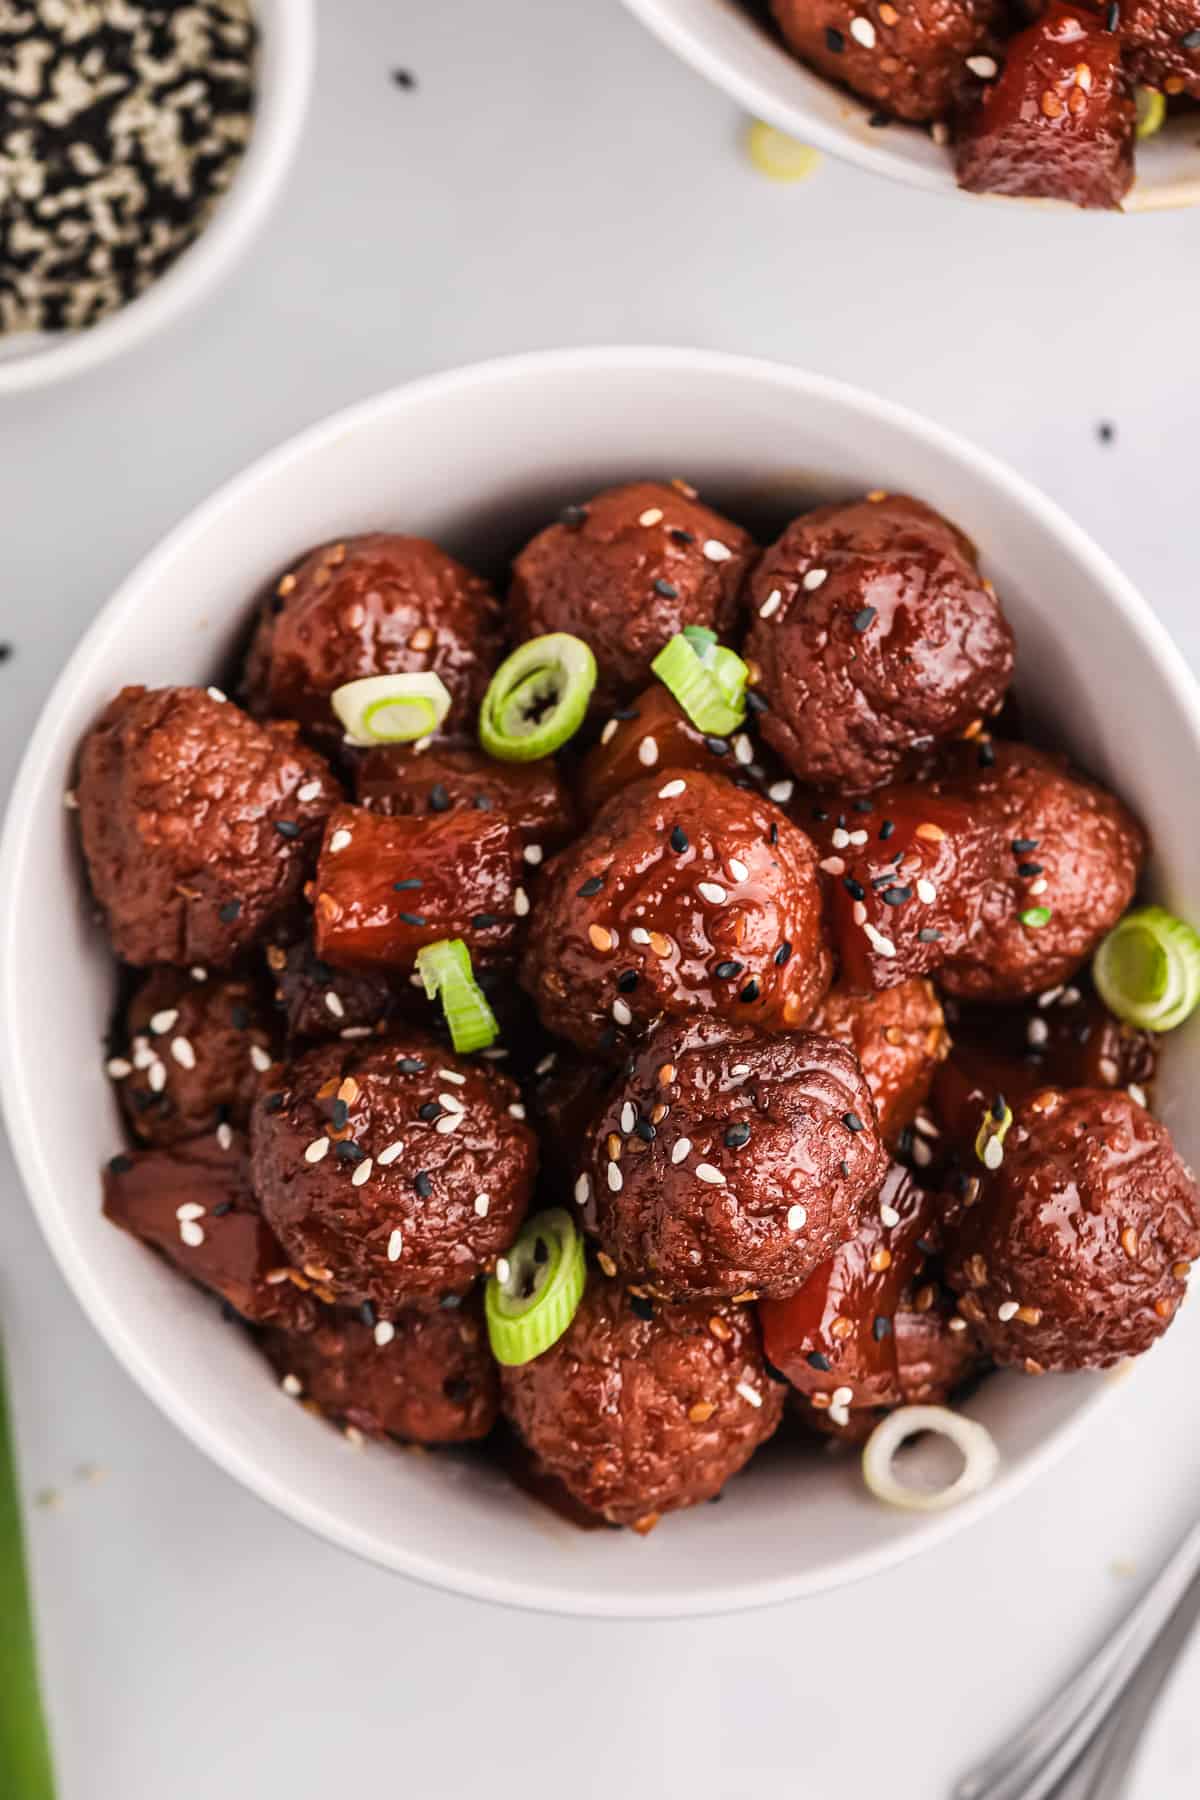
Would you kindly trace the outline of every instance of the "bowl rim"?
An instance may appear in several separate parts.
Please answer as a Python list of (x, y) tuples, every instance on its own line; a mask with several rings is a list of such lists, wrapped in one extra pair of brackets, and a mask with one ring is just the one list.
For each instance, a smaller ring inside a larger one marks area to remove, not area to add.
[[(673, 0), (622, 0), (626, 7), (661, 43), (689, 67), (739, 103), (748, 114), (813, 145), (833, 157), (881, 177), (967, 204), (1009, 204), (1075, 217), (1079, 209), (1067, 202), (1055, 199), (968, 192), (958, 186), (948, 161), (943, 170), (899, 156), (882, 140), (889, 134), (872, 131), (861, 137), (845, 125), (833, 124), (808, 111), (800, 94), (795, 101), (782, 102), (769, 84), (739, 67), (710, 45), (702, 21), (682, 16)], [(1139, 175), (1116, 216), (1192, 207), (1200, 204), (1200, 174), (1165, 182), (1143, 183)], [(848, 110), (859, 109), (866, 119), (867, 102), (833, 83), (795, 57), (796, 68), (844, 99)], [(705, 0), (709, 6), (738, 4), (741, 0)], [(785, 45), (777, 43), (781, 55), (789, 55)]]
[[(44, 815), (39, 771), (59, 760), (75, 696), (97, 655), (135, 622), (145, 591), (154, 587), (160, 572), (258, 486), (387, 414), (489, 383), (602, 373), (613, 379), (642, 373), (721, 376), (790, 390), (800, 403), (815, 396), (859, 418), (899, 429), (998, 488), (1061, 541), (1108, 603), (1127, 618), (1200, 746), (1200, 686), (1163, 624), (1120, 569), (1060, 507), (999, 459), (912, 410), (847, 383), (775, 361), (705, 349), (603, 346), (522, 353), (437, 372), (354, 403), (283, 441), (226, 482), (185, 516), (127, 575), (84, 634), (47, 696), (14, 781), (0, 846), (0, 991), (11, 991), (12, 971), (22, 953), (8, 896), (20, 885), (30, 842)], [(396, 1543), (383, 1547), (368, 1533), (277, 1477), (267, 1461), (234, 1449), (196, 1413), (130, 1332), (53, 1200), (57, 1186), (35, 1100), (36, 1075), (22, 1059), (19, 1023), (7, 1007), (0, 1013), (0, 1099), (23, 1183), (50, 1249), (83, 1311), (134, 1380), (193, 1444), (246, 1488), (322, 1538), (433, 1588), (546, 1614), (620, 1619), (696, 1617), (733, 1612), (804, 1597), (881, 1573), (988, 1515), (1062, 1456), (1122, 1384), (1098, 1379), (1083, 1395), (1074, 1413), (978, 1496), (945, 1513), (925, 1515), (922, 1527), (814, 1572), (746, 1581), (720, 1579), (687, 1596), (639, 1597), (635, 1580), (602, 1593), (563, 1582), (552, 1589), (503, 1574), (473, 1575)]]
[(0, 359), (0, 398), (12, 393), (26, 392), (88, 370), (131, 349), (206, 295), (244, 254), (278, 196), (297, 149), (312, 90), (316, 51), (316, 0), (274, 0), (269, 19), (262, 17), (262, 0), (255, 0), (261, 59), (268, 44), (269, 80), (260, 86), (253, 127), (245, 153), (229, 187), (200, 233), (147, 289), (91, 328), (58, 336), (25, 354)]

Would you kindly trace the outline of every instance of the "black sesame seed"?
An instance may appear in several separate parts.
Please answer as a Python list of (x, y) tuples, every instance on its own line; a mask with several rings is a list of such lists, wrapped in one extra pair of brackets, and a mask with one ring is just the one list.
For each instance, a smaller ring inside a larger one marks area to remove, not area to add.
[(827, 822), (830, 815), (826, 810), (819, 808), (814, 808), (812, 814), (813, 819), (818, 822)]
[(1189, 50), (1200, 48), (1200, 29), (1191, 29), (1180, 37), (1180, 44), (1184, 49)]
[(837, 54), (843, 53), (845, 46), (845, 39), (843, 34), (835, 28), (828, 26), (825, 30), (825, 43), (830, 52)]
[(409, 878), (393, 883), (393, 891), (400, 892), (415, 890), (420, 889), (423, 884), (421, 878)]
[(686, 834), (680, 826), (676, 825), (672, 830), (670, 836), (670, 843), (673, 850), (679, 854), (686, 852), (689, 846), (689, 841)]
[(870, 626), (877, 616), (877, 609), (868, 606), (859, 610), (854, 616), (852, 623), (856, 633), (864, 633)]
[(844, 1178), (848, 1179), (851, 1173), (849, 1163), (844, 1159), (839, 1162), (840, 1173)]
[(638, 971), (631, 969), (620, 972), (618, 976), (616, 985), (619, 992), (626, 993), (634, 991), (638, 985), (639, 981)]
[(911, 899), (913, 890), (910, 886), (904, 885), (888, 887), (882, 894), (883, 903), (893, 906), (899, 906)]
[(704, 741), (706, 747), (713, 755), (722, 756), (728, 753), (728, 745), (725, 739), (712, 735), (705, 735)]
[(941, 937), (940, 931), (935, 928), (924, 927), (918, 933), (918, 941), (924, 943), (931, 943), (939, 941)]
[(1011, 848), (1014, 854), (1019, 855), (1036, 850), (1039, 846), (1041, 840), (1030, 838), (1014, 838), (1011, 844)]
[(376, 1308), (369, 1300), (362, 1303), (359, 1309), (359, 1319), (366, 1327), (373, 1327), (377, 1320)]
[(991, 1108), (991, 1116), (997, 1122), (1003, 1122), (1007, 1109), (1007, 1105), (1003, 1093), (997, 1093), (993, 1100)]
[(746, 689), (745, 694), (745, 702), (749, 711), (756, 714), (761, 714), (769, 711), (769, 703), (756, 689)]
[(240, 1004), (234, 1004), (230, 1010), (230, 1021), (234, 1029), (241, 1031), (248, 1029), (251, 1023), (251, 1014), (245, 1006)]
[(770, 825), (768, 833), (768, 838), (769, 844), (773, 847), (777, 845), (778, 841), (778, 823), (773, 821)]
[(285, 1105), (285, 1096), (281, 1093), (277, 1092), (269, 1095), (264, 1102), (264, 1111), (268, 1114), (273, 1114), (282, 1110)]
[(881, 824), (879, 832), (879, 839), (886, 842), (893, 834), (895, 830), (895, 823), (890, 819), (885, 819)]
[(346, 1126), (348, 1119), (348, 1105), (346, 1101), (340, 1098), (334, 1100), (331, 1112), (331, 1122), (335, 1130), (341, 1130)]
[(916, 1241), (916, 1249), (927, 1257), (936, 1253), (937, 1247), (935, 1243), (923, 1237), (919, 1237)]
[(729, 1126), (724, 1135), (724, 1144), (731, 1148), (740, 1148), (750, 1141), (751, 1129), (749, 1123), (742, 1122)]
[(352, 1163), (358, 1163), (364, 1160), (366, 1154), (357, 1143), (348, 1140), (334, 1145), (336, 1157), (343, 1162)]
[(427, 922), (426, 916), (402, 910), (398, 915), (400, 921), (410, 926), (418, 928), (424, 927)]
[(892, 1331), (892, 1321), (890, 1317), (878, 1314), (873, 1321), (872, 1332), (875, 1341), (880, 1342), (890, 1335)]
[(1044, 865), (1034, 862), (1022, 862), (1018, 867), (1018, 875), (1024, 878), (1031, 878), (1044, 873)]
[(420, 1073), (424, 1071), (426, 1065), (422, 1058), (403, 1057), (397, 1060), (396, 1066), (399, 1072), (406, 1073)]
[(842, 1121), (851, 1132), (858, 1133), (865, 1129), (863, 1122), (859, 1116), (853, 1111), (849, 1111), (842, 1115)]
[(782, 967), (788, 962), (792, 953), (792, 944), (785, 939), (777, 949), (774, 955), (774, 961), (776, 965)]
[(977, 759), (979, 767), (988, 768), (994, 766), (996, 759), (995, 749), (989, 740), (985, 740), (979, 744)]
[(811, 1367), (822, 1372), (828, 1372), (832, 1366), (830, 1360), (822, 1353), (814, 1351), (807, 1354), (806, 1360)]
[(777, 1384), (784, 1385), (788, 1384), (788, 1377), (779, 1369), (764, 1354), (763, 1365), (768, 1378)]
[(444, 784), (439, 781), (431, 788), (428, 799), (429, 810), (436, 813), (443, 813), (449, 810), (451, 806), (450, 796)]
[(853, 810), (861, 814), (870, 814), (873, 810), (873, 801), (868, 797), (863, 797), (856, 799), (853, 803)]
[(572, 530), (579, 529), (586, 522), (588, 515), (587, 507), (579, 505), (568, 505), (562, 509), (559, 515), (559, 522), (567, 528)]
[(843, 877), (843, 886), (855, 901), (862, 901), (865, 897), (866, 891), (862, 884), (856, 879), (848, 875)]
[(227, 924), (231, 924), (239, 917), (242, 904), (240, 900), (233, 900), (224, 904), (219, 908), (218, 915), (220, 922)]
[(321, 984), (329, 984), (335, 979), (334, 972), (331, 966), (322, 960), (314, 960), (312, 967), (314, 976)]
[(634, 1124), (634, 1133), (645, 1142), (654, 1142), (657, 1136), (657, 1128), (648, 1120), (640, 1118)]
[(416, 77), (408, 69), (398, 68), (392, 71), (391, 79), (396, 86), (410, 91), (416, 88), (417, 84)]
[(584, 898), (592, 898), (601, 891), (604, 885), (604, 876), (594, 876), (583, 883), (577, 891), (577, 897)]
[(14, 652), (13, 644), (6, 642), (0, 643), (0, 663), (7, 662), (12, 656)]
[(873, 111), (868, 118), (868, 125), (872, 128), (885, 128), (892, 122), (891, 115), (881, 111)]
[(464, 1404), (469, 1398), (472, 1392), (472, 1383), (467, 1377), (447, 1377), (443, 1383), (443, 1391), (447, 1399), (455, 1404)]
[(695, 535), (684, 528), (674, 527), (669, 529), (668, 535), (675, 541), (684, 544), (690, 544), (695, 542)]
[(130, 1172), (134, 1166), (133, 1159), (125, 1154), (117, 1154), (110, 1159), (108, 1165), (109, 1172), (115, 1175), (120, 1175)]
[(722, 961), (716, 968), (714, 972), (717, 979), (725, 980), (734, 978), (743, 971), (744, 964), (738, 961)]
[(211, 1217), (221, 1217), (231, 1213), (234, 1209), (234, 1203), (230, 1200), (226, 1200), (213, 1205), (210, 1210)]
[(671, 582), (663, 578), (656, 578), (653, 583), (654, 591), (662, 597), (672, 599), (678, 597), (678, 588)]
[(1111, 0), (1111, 4), (1107, 8), (1105, 18), (1106, 28), (1111, 32), (1116, 32), (1120, 24), (1120, 6), (1117, 0)]
[(615, 710), (611, 716), (618, 721), (623, 722), (635, 721), (640, 717), (638, 709), (631, 707), (623, 707)]
[(652, 1322), (654, 1315), (654, 1309), (652, 1301), (648, 1297), (637, 1295), (630, 1295), (630, 1307), (635, 1316), (644, 1322)]
[(471, 916), (471, 924), (473, 929), (481, 931), (493, 928), (500, 922), (498, 916), (490, 913), (480, 913)]
[(300, 833), (300, 827), (296, 822), (287, 820), (276, 820), (273, 827), (279, 835), (289, 840), (297, 838)]
[(432, 1122), (441, 1117), (442, 1109), (436, 1102), (427, 1102), (418, 1109), (418, 1117), (425, 1122)]
[(757, 1000), (759, 996), (759, 986), (756, 980), (752, 979), (741, 990), (738, 997), (740, 1002), (749, 1004)]
[(413, 1187), (419, 1197), (426, 1198), (432, 1193), (432, 1181), (427, 1172), (422, 1170), (417, 1172), (413, 1179)]
[(489, 812), (493, 809), (493, 803), (491, 797), (485, 794), (476, 794), (472, 802), (474, 809)]
[(222, 1300), (220, 1304), (220, 1314), (224, 1323), (243, 1323), (241, 1316), (228, 1301)]

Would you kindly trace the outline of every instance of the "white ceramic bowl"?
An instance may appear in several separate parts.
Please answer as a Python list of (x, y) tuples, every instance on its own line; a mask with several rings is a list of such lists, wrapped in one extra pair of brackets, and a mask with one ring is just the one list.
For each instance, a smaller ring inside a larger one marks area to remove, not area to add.
[(0, 395), (29, 389), (96, 366), (136, 345), (208, 293), (236, 262), (260, 228), (283, 183), (297, 147), (311, 89), (315, 50), (314, 0), (255, 0), (260, 36), (258, 57), (256, 113), (249, 143), (230, 186), (199, 235), (160, 278), (136, 298), (89, 330), (71, 333), (25, 333), (0, 336)]
[[(956, 185), (951, 152), (934, 144), (926, 129), (895, 123), (882, 130), (869, 126), (871, 107), (813, 71), (791, 53), (777, 34), (739, 0), (625, 0), (625, 4), (676, 54), (756, 116), (799, 139), (879, 175), (968, 200), (1000, 197), (966, 195)], [(1194, 116), (1175, 119), (1163, 132), (1137, 145), (1137, 182), (1124, 204), (1127, 212), (1195, 205), (1200, 201), (1200, 128)], [(1073, 210), (1061, 203), (1024, 201), (1064, 212)]]
[[(1194, 778), (1200, 754), (1200, 698), (1165, 634), (1131, 586), (1077, 528), (1017, 476), (939, 428), (847, 387), (784, 367), (700, 351), (606, 349), (525, 356), (427, 379), (342, 413), (265, 458), (194, 513), (134, 573), (103, 611), (62, 673), (34, 735), (14, 793), (0, 860), (0, 1089), (26, 1183), (52, 1248), (84, 1308), (131, 1373), (195, 1442), (252, 1489), (316, 1531), (391, 1568), (467, 1594), (563, 1612), (614, 1616), (703, 1614), (803, 1594), (863, 1576), (938, 1540), (1002, 1499), (1059, 1451), (1108, 1389), (1102, 1377), (991, 1378), (967, 1408), (993, 1430), (1004, 1457), (1001, 1478), (979, 1501), (939, 1517), (904, 1515), (876, 1505), (863, 1490), (854, 1458), (797, 1463), (769, 1452), (729, 1489), (723, 1506), (671, 1517), (649, 1538), (572, 1529), (510, 1487), (499, 1472), (462, 1458), (352, 1449), (287, 1399), (242, 1335), (222, 1323), (217, 1307), (100, 1216), (98, 1169), (121, 1135), (99, 1048), (114, 991), (114, 969), (82, 888), (73, 822), (63, 805), (81, 735), (120, 684), (211, 680), (244, 628), (252, 595), (302, 547), (333, 536), (390, 527), (433, 536), (470, 562), (495, 567), (564, 503), (624, 477), (687, 474), (715, 504), (768, 530), (804, 505), (881, 486), (911, 490), (942, 509), (977, 540), (1017, 631), (1021, 699), (1142, 813), (1160, 849), (1153, 891), (1184, 914), (1200, 917), (1200, 834), (1178, 832), (1180, 784)], [(1194, 1093), (1200, 1068), (1200, 1037), (1194, 1029), (1171, 1044), (1161, 1098), (1184, 1152), (1200, 1153)]]

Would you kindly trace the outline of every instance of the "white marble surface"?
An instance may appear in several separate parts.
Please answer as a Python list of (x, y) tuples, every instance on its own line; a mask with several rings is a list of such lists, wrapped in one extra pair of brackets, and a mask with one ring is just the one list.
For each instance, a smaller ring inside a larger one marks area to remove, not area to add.
[[(1022, 467), (1067, 506), (1140, 582), (1194, 662), (1200, 662), (1200, 620), (1194, 597), (1197, 216), (1068, 219), (923, 199), (829, 165), (805, 188), (773, 187), (740, 159), (735, 111), (644, 35), (614, 0), (395, 3), (391, 0), (324, 0), (320, 82), (304, 155), (283, 205), (252, 257), (209, 308), (112, 370), (0, 409), (0, 637), (15, 647), (0, 673), (4, 783), (53, 676), (100, 602), (168, 525), (253, 454), (342, 403), (421, 371), (515, 348), (594, 341), (693, 342), (771, 354), (872, 386), (968, 433)], [(32, 1557), (64, 1800), (322, 1800), (331, 1793), (524, 1796), (542, 1781), (566, 1793), (741, 1800), (781, 1777), (802, 1800), (940, 1800), (953, 1774), (1005, 1731), (1127, 1603), (1200, 1500), (1195, 1322), (1167, 1342), (1118, 1396), (1102, 1428), (1013, 1505), (929, 1559), (856, 1589), (764, 1615), (678, 1625), (601, 1626), (507, 1614), (404, 1584), (304, 1536), (206, 1465), (133, 1388), (65, 1293), (7, 1162), (0, 1211), (0, 1291), (27, 1489), (58, 1495), (31, 1510)], [(1182, 1800), (1200, 1790), (1200, 1649), (1173, 1686), (1139, 1768), (1135, 1800)], [(393, 67), (415, 71), (414, 92), (392, 84)]]

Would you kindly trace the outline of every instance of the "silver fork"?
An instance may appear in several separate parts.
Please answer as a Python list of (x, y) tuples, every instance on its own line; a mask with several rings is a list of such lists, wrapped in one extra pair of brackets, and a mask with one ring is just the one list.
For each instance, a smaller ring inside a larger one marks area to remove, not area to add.
[[(1142, 1727), (1200, 1608), (1200, 1522), (1194, 1524), (1121, 1625), (1081, 1668), (1013, 1739), (959, 1781), (951, 1800), (1093, 1800), (1115, 1800), (1134, 1754)], [(1088, 1759), (1093, 1779), (1104, 1778), (1108, 1787), (1058, 1787), (1078, 1766), (1081, 1780), (1087, 1771), (1080, 1759), (1112, 1717), (1108, 1730)], [(1149, 1658), (1145, 1681), (1130, 1695), (1128, 1720), (1110, 1716)], [(1106, 1757), (1124, 1758), (1113, 1785)], [(1162, 1656), (1152, 1654), (1162, 1638)]]

